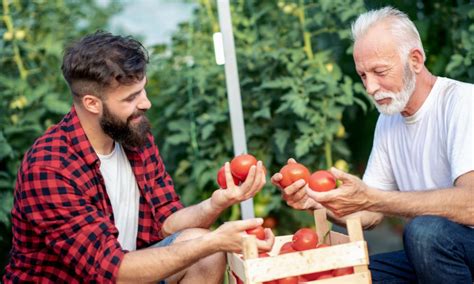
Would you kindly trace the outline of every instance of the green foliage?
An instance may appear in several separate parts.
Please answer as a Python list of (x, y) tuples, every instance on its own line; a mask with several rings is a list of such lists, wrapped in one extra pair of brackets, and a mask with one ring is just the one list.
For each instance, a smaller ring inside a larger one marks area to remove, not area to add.
[(118, 10), (118, 6), (112, 1), (108, 7), (98, 6), (93, 0), (81, 1), (16, 1), (2, 0), (1, 10), (2, 20), (0, 27), (0, 66), (1, 73), (0, 78), (0, 230), (0, 253), (2, 261), (0, 268), (5, 266), (3, 262), (7, 260), (6, 254), (11, 240), (10, 215), (13, 199), (12, 194), (17, 171), (24, 153), (43, 132), (52, 124), (57, 122), (70, 109), (70, 96), (60, 70), (63, 49), (66, 43), (84, 34), (104, 27), (110, 15)]
[[(343, 111), (356, 102), (365, 107), (361, 99), (355, 96), (355, 91), (363, 89), (350, 76), (346, 75), (339, 63), (345, 57), (350, 46), (349, 32), (350, 22), (364, 9), (362, 1), (319, 1), (315, 3), (263, 1), (232, 1), (232, 15), (244, 113), (248, 151), (264, 162), (271, 174), (277, 171), (293, 156), (313, 170), (329, 167), (336, 158), (350, 159), (350, 153), (343, 136), (335, 137), (342, 125)], [(212, 33), (218, 30), (215, 4), (202, 0), (191, 21), (183, 24), (174, 36), (171, 48), (167, 49), (160, 46), (155, 50), (149, 74), (149, 90), (159, 90), (159, 94), (148, 91), (154, 106), (150, 112), (165, 161), (186, 203), (190, 204), (208, 196), (216, 187), (215, 177), (220, 166), (233, 157), (231, 132), (225, 82), (224, 67), (215, 65), (212, 42)], [(256, 198), (257, 215), (263, 215), (285, 209), (277, 190), (269, 184)], [(229, 213), (232, 218), (239, 218), (238, 214)]]

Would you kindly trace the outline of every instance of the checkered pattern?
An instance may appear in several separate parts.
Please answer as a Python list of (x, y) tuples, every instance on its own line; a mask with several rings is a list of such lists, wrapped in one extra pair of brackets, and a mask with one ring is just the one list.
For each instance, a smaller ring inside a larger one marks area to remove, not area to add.
[[(99, 170), (100, 162), (85, 134), (73, 107), (60, 123), (52, 128), (35, 142), (31, 149), (26, 153), (17, 177), (12, 214), (13, 230), (13, 245), (4, 279), (5, 283), (31, 282), (40, 283), (82, 283), (96, 282), (100, 283), (115, 282), (119, 265), (125, 254), (117, 240), (118, 232), (115, 226), (112, 208), (106, 192), (103, 178)], [(183, 207), (174, 189), (171, 177), (167, 174), (152, 135), (149, 133), (149, 141), (143, 149), (125, 149), (141, 192), (139, 210), (139, 224), (137, 240), (137, 248), (146, 247), (162, 239), (160, 232), (163, 222), (169, 215)]]

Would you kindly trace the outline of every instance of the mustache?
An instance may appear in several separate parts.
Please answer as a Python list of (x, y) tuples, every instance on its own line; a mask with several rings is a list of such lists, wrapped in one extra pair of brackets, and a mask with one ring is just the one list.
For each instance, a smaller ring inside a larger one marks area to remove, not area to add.
[(127, 121), (131, 121), (133, 119), (137, 118), (141, 116), (144, 116), (146, 112), (145, 110), (141, 110), (137, 111), (133, 113), (128, 117)]

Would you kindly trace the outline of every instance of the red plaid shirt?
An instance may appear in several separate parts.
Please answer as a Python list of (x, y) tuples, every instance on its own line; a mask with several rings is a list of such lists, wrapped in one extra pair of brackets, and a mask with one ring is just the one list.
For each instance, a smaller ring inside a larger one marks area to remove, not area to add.
[[(12, 214), (13, 230), (13, 246), (10, 254), (11, 258), (6, 270), (4, 282), (66, 283), (115, 282), (119, 266), (126, 252), (121, 247), (117, 240), (118, 232), (115, 226), (112, 208), (105, 187), (104, 181), (99, 169), (100, 161), (87, 138), (73, 107), (60, 123), (52, 128), (35, 142), (31, 149), (26, 153), (17, 177)], [(151, 134), (149, 134), (149, 141), (143, 149), (125, 149), (140, 190), (139, 218), (137, 242), (137, 249), (146, 247), (162, 239), (161, 234), (162, 224), (169, 215), (183, 207), (174, 189), (172, 179), (167, 173)]]

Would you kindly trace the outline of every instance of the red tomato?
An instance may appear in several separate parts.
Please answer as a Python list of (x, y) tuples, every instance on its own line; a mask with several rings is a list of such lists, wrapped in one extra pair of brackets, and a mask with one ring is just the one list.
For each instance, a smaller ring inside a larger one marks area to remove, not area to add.
[(334, 176), (328, 171), (324, 170), (314, 172), (310, 177), (309, 182), (309, 187), (314, 191), (323, 192), (331, 190), (336, 188), (336, 180)]
[(264, 218), (263, 227), (272, 229), (275, 228), (278, 222), (278, 221), (275, 217), (271, 216), (269, 216)]
[(317, 247), (318, 241), (318, 237), (315, 231), (309, 228), (301, 228), (293, 235), (292, 242), (292, 247), (297, 251), (301, 251), (305, 250), (314, 249)]
[(259, 257), (258, 255), (259, 258), (270, 257), (270, 255), (268, 253), (264, 252), (259, 252)]
[(232, 271), (232, 275), (235, 279), (236, 284), (244, 284), (244, 282), (233, 272), (235, 271)]
[(246, 230), (247, 235), (248, 234), (255, 235), (257, 239), (264, 240), (265, 238), (265, 234), (264, 227), (260, 226), (254, 228)]
[(230, 164), (231, 171), (233, 175), (242, 181), (246, 181), (245, 180), (252, 165), (256, 165), (257, 163), (257, 159), (253, 156), (249, 154), (243, 154), (233, 158)]
[(287, 242), (281, 246), (279, 253), (280, 255), (283, 254), (288, 253), (295, 252), (295, 250), (292, 246), (292, 242)]
[(324, 271), (307, 274), (300, 276), (300, 281), (305, 282), (313, 281), (321, 279), (323, 279), (328, 276), (331, 276), (327, 278), (332, 278), (333, 276), (332, 274), (333, 270), (326, 270), (328, 271)]
[[(223, 165), (218, 172), (217, 175), (217, 182), (220, 187), (220, 188), (225, 189), (227, 188), (227, 186), (225, 174), (225, 169)], [(233, 180), (235, 185), (239, 185), (240, 184), (240, 180), (234, 176), (233, 175)]]
[(334, 269), (333, 272), (333, 276), (335, 277), (344, 275), (353, 274), (354, 272), (354, 271), (353, 267), (343, 267), (345, 268)]
[(284, 188), (290, 185), (300, 179), (304, 179), (307, 183), (308, 181), (310, 176), (310, 172), (309, 171), (304, 165), (297, 163), (293, 164), (289, 164), (284, 166), (280, 171), (282, 175), (282, 179), (280, 181), (280, 185)]
[(289, 276), (291, 277), (281, 278), (283, 279), (278, 279), (277, 282), (279, 284), (297, 284), (299, 281), (299, 277), (297, 276)]

